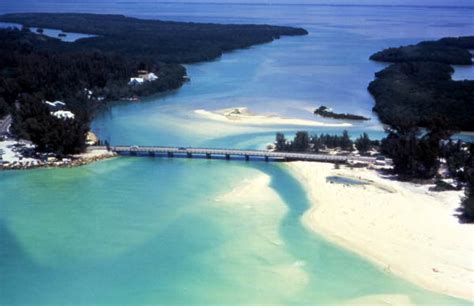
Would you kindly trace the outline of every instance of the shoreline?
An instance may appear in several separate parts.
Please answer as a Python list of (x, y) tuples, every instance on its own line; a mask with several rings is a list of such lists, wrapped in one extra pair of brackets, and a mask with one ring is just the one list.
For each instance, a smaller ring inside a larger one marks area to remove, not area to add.
[(16, 162), (5, 165), (0, 165), (0, 171), (17, 170), (31, 170), (35, 169), (58, 168), (73, 168), (83, 166), (97, 162), (103, 160), (113, 158), (119, 156), (116, 153), (105, 150), (91, 149), (87, 149), (87, 151), (83, 153), (70, 156), (70, 158), (66, 158), (67, 161), (61, 160), (63, 161), (44, 161), (37, 159), (31, 159), (31, 157), (27, 163), (20, 163)]
[[(401, 182), (383, 176), (372, 170), (366, 169), (351, 169), (345, 166), (338, 170), (331, 164), (300, 162), (289, 162), (286, 166), (291, 175), (298, 180), (307, 194), (310, 206), (302, 217), (302, 223), (308, 230), (316, 232), (330, 241), (351, 251), (371, 261), (388, 273), (392, 273), (428, 290), (468, 300), (474, 302), (474, 239), (474, 224), (460, 224), (455, 215), (461, 195), (461, 191), (449, 191), (438, 193), (429, 191), (427, 186)], [(328, 181), (327, 176), (337, 176), (360, 180), (366, 184), (355, 185)]]

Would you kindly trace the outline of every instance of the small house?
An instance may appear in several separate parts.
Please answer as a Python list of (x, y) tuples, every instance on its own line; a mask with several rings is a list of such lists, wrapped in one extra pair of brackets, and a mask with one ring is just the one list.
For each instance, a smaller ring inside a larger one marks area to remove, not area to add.
[(151, 73), (141, 74), (139, 74), (139, 78), (141, 78), (145, 81), (152, 82), (150, 81), (154, 81), (158, 79), (158, 76), (152, 72)]
[(132, 77), (128, 83), (128, 85), (132, 86), (139, 85), (143, 83), (144, 83), (144, 79), (140, 77)]
[(59, 110), (60, 111), (53, 112), (50, 114), (60, 119), (74, 119), (75, 117), (74, 113), (73, 113), (69, 111)]

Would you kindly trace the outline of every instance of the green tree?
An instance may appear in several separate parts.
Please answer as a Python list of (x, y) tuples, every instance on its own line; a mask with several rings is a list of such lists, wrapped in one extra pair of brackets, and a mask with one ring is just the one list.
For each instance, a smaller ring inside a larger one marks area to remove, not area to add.
[(468, 158), (468, 152), (463, 149), (461, 141), (453, 142), (451, 139), (448, 143), (442, 146), (441, 157), (445, 158), (448, 170), (451, 177), (459, 179), (464, 181), (464, 173), (463, 169), (465, 165)]
[(353, 143), (350, 138), (347, 130), (344, 130), (343, 133), (340, 143), (340, 146), (342, 150), (353, 151)]
[(285, 151), (287, 148), (287, 141), (283, 133), (277, 132), (279, 133), (276, 133), (275, 147), (276, 151)]
[(427, 132), (421, 133), (417, 126), (409, 122), (401, 122), (396, 125), (391, 125), (388, 130), (389, 134), (382, 142), (382, 151), (393, 159), (394, 171), (403, 179), (428, 179), (435, 176), (439, 167), (439, 157), (441, 153), (440, 147), (441, 141), (449, 138), (451, 132), (447, 129), (443, 120), (435, 120), (430, 124)]
[(355, 144), (355, 145), (357, 149), (360, 153), (365, 153), (370, 150), (371, 150), (373, 146), (371, 141), (367, 133), (364, 132), (360, 137), (356, 139)]
[(298, 131), (296, 134), (292, 143), (292, 151), (303, 152), (309, 151), (310, 145), (310, 139), (307, 131)]
[(0, 118), (8, 114), (9, 108), (7, 104), (3, 98), (1, 96), (0, 99)]
[(471, 223), (474, 222), (474, 144), (470, 144), (469, 153), (469, 157), (467, 161), (466, 161), (464, 174), (466, 182), (465, 195), (462, 201), (460, 210), (461, 214), (461, 218), (463, 221)]

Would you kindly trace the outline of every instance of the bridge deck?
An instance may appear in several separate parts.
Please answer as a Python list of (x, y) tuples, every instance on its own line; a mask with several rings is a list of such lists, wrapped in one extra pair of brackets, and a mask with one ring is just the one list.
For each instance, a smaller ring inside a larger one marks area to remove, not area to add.
[(206, 148), (161, 147), (160, 146), (111, 146), (110, 150), (122, 155), (156, 155), (165, 154), (171, 157), (175, 155), (180, 155), (188, 157), (199, 156), (204, 156), (208, 158), (223, 157), (227, 158), (236, 157), (243, 157), (247, 160), (251, 158), (262, 158), (267, 160), (308, 161), (313, 161), (343, 163), (350, 161), (355, 161), (367, 163), (373, 163), (377, 160), (372, 157), (330, 155), (328, 154), (314, 154), (290, 152), (275, 152), (259, 150), (226, 149)]

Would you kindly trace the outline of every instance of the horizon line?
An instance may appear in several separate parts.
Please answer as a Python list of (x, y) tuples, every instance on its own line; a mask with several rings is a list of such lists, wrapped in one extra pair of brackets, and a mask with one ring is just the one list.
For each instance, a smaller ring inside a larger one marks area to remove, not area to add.
[(200, 5), (204, 4), (219, 5), (236, 5), (259, 6), (312, 6), (335, 7), (395, 7), (418, 8), (461, 8), (474, 9), (474, 5), (454, 5), (418, 4), (413, 5), (407, 4), (364, 4), (326, 3), (287, 3), (283, 2), (279, 3), (259, 2), (254, 3), (244, 2), (221, 2), (209, 1), (211, 2), (198, 1), (194, 2), (190, 1), (175, 2), (169, 1), (129, 1), (125, 0), (123, 1), (116, 1), (116, 4), (136, 4), (141, 2), (143, 3), (166, 4), (181, 4)]

